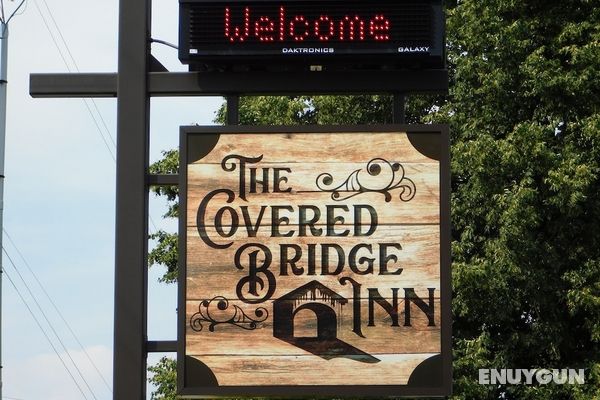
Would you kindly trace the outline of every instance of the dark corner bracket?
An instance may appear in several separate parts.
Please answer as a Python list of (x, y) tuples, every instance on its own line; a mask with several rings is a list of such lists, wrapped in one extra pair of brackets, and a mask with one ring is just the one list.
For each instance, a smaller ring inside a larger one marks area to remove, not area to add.
[(185, 356), (185, 362), (186, 366), (185, 371), (185, 379), (188, 387), (214, 387), (219, 386), (216, 376), (208, 366), (196, 358), (189, 356)]
[(409, 378), (407, 386), (412, 387), (441, 387), (443, 384), (443, 360), (440, 354), (428, 358), (419, 364), (412, 373)]

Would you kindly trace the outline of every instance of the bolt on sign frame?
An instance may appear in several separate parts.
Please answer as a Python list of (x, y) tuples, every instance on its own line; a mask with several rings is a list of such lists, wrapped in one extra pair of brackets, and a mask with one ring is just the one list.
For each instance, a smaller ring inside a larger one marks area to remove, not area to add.
[(270, 396), (294, 395), (350, 396), (445, 396), (451, 393), (450, 228), (449, 140), (447, 127), (435, 125), (353, 126), (181, 127), (180, 178), (178, 345), (178, 392), (183, 395)]
[(150, 98), (164, 96), (227, 96), (228, 124), (239, 124), (238, 101), (240, 95), (359, 94), (394, 94), (394, 123), (404, 122), (404, 95), (411, 93), (448, 93), (448, 72), (444, 70), (379, 71), (374, 73), (368, 71), (322, 72), (314, 73), (302, 72), (253, 73), (251, 78), (245, 73), (183, 73), (159, 72), (152, 66), (158, 64), (150, 52), (151, 12), (152, 0), (119, 0), (118, 73), (30, 74), (30, 95), (38, 98), (117, 97), (117, 189), (116, 212), (115, 285), (115, 302), (113, 396), (114, 400), (146, 398), (146, 359), (149, 352), (176, 352), (177, 340), (150, 340), (147, 336), (147, 281), (148, 194), (150, 186), (178, 185), (178, 175), (155, 175), (148, 172)]

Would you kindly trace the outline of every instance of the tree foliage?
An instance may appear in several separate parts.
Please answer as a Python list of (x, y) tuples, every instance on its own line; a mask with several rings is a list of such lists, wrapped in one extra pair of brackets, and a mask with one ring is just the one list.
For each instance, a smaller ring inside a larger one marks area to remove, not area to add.
[[(178, 242), (176, 234), (162, 230), (150, 234), (149, 238), (155, 242), (155, 245), (149, 253), (148, 258), (149, 266), (160, 265), (166, 268), (163, 276), (158, 280), (167, 283), (173, 283), (177, 281), (177, 263), (178, 257), (177, 246)], [(162, 151), (163, 158), (150, 166), (149, 172), (155, 174), (175, 174), (178, 172), (179, 160), (178, 150)], [(167, 202), (167, 212), (162, 216), (165, 218), (176, 218), (178, 215), (178, 186), (153, 186), (152, 191), (158, 196), (163, 196)]]
[[(544, 1), (534, 0), (451, 1), (447, 10), (449, 71), (452, 78), (448, 97), (411, 97), (408, 106), (407, 121), (447, 123), (452, 127), (452, 208), (454, 397), (458, 399), (600, 399), (600, 132), (600, 8), (596, 2), (583, 0)], [(358, 123), (391, 122), (391, 99), (386, 96), (336, 97), (264, 97), (242, 98), (240, 116), (243, 124)], [(585, 368), (586, 385), (515, 385), (485, 386), (478, 383), (478, 368)], [(172, 253), (164, 246), (153, 260), (167, 265), (170, 273), (176, 269)], [(176, 189), (163, 192), (172, 202), (176, 199)], [(176, 154), (172, 160), (163, 162), (169, 168), (176, 168)], [(222, 107), (217, 119), (222, 122), (226, 111)], [(177, 211), (173, 202), (168, 214), (173, 217)]]
[[(600, 215), (599, 183), (600, 161), (600, 12), (590, 1), (541, 2), (540, 1), (461, 1), (448, 11), (449, 53), (453, 74), (451, 96), (432, 119), (450, 122), (452, 131), (453, 215), (453, 299), (456, 398), (594, 398), (599, 396), (600, 348), (599, 344), (600, 304), (599, 236), (597, 227)], [(586, 386), (482, 386), (477, 384), (477, 368), (586, 368)]]
[(176, 391), (176, 362), (168, 357), (162, 357), (157, 364), (149, 367), (148, 370), (151, 374), (149, 381), (151, 384), (155, 385), (157, 389), (152, 393), (151, 398), (153, 400), (177, 400)]

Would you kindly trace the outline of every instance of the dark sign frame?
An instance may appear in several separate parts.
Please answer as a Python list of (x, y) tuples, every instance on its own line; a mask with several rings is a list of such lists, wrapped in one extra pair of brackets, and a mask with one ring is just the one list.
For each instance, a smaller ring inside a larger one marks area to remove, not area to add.
[[(450, 249), (451, 239), (450, 210), (450, 153), (449, 128), (445, 125), (375, 125), (359, 126), (355, 125), (317, 126), (230, 126), (182, 126), (180, 130), (179, 213), (178, 324), (177, 357), (177, 380), (178, 394), (185, 397), (214, 395), (219, 396), (288, 396), (292, 394), (296, 396), (420, 396), (441, 397), (450, 396), (452, 391), (451, 286), (451, 256)], [(186, 294), (187, 198), (187, 185), (188, 139), (195, 135), (221, 134), (284, 133), (325, 133), (404, 132), (411, 134), (435, 133), (440, 135), (439, 163), (440, 167), (440, 272), (441, 308), (441, 354), (428, 359), (419, 365), (412, 374), (408, 385), (329, 385), (229, 386), (225, 387), (215, 386), (210, 379), (210, 370), (204, 370), (196, 364), (186, 367), (185, 351), (186, 343)], [(190, 384), (192, 373), (194, 377), (194, 384)]]

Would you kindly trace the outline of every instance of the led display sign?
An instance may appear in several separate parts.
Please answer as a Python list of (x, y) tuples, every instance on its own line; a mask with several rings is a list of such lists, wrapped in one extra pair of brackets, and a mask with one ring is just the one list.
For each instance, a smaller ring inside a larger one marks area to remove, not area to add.
[(248, 1), (206, 1), (180, 0), (180, 60), (189, 64), (219, 64), (247, 62), (253, 64), (275, 60), (307, 63), (350, 62), (369, 65), (382, 63), (393, 66), (414, 66), (443, 67), (444, 27), (441, 1), (391, 1), (387, 0), (363, 1), (260, 0)]

